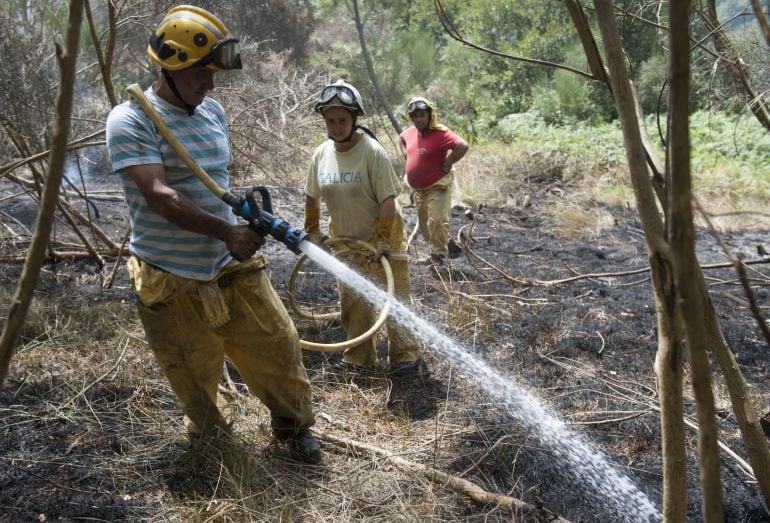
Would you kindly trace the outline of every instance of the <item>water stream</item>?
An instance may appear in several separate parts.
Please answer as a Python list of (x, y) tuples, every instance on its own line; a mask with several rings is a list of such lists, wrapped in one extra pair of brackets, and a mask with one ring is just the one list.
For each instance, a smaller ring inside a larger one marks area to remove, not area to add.
[[(659, 511), (625, 474), (609, 462), (606, 455), (587, 441), (585, 437), (571, 429), (549, 408), (538, 400), (533, 394), (477, 357), (455, 340), (440, 331), (401, 302), (393, 298), (390, 315), (400, 324), (409, 329), (422, 339), (428, 349), (436, 351), (453, 364), (458, 371), (471, 378), (488, 394), (501, 402), (502, 406), (526, 428), (539, 437), (541, 443), (563, 464), (560, 468), (564, 474), (570, 474), (576, 481), (572, 483), (583, 495), (590, 497), (594, 505), (603, 507), (613, 514), (613, 521), (644, 522), (660, 521), (662, 517)], [(300, 243), (300, 248), (310, 259), (354, 289), (366, 300), (376, 305), (384, 304), (387, 294), (361, 275), (328, 253), (308, 241)]]

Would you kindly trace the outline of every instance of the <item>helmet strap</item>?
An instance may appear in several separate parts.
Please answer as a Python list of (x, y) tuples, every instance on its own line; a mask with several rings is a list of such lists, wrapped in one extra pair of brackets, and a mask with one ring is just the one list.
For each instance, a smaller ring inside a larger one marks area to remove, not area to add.
[(197, 106), (191, 105), (184, 100), (179, 92), (174, 80), (169, 73), (167, 69), (162, 69), (163, 74), (170, 89), (172, 93), (177, 99), (181, 101), (187, 111), (189, 116), (193, 116)]

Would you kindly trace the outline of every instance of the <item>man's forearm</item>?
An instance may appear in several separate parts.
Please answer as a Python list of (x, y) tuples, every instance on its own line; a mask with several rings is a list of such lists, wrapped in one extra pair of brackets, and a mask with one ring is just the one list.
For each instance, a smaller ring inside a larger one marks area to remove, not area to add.
[(188, 231), (216, 238), (222, 241), (227, 241), (229, 230), (232, 226), (230, 222), (207, 212), (187, 197), (171, 188), (155, 196), (152, 201), (147, 200), (150, 207), (168, 221), (179, 227)]
[(467, 152), (469, 147), (467, 143), (460, 143), (452, 150), (447, 159), (452, 165), (464, 157)]

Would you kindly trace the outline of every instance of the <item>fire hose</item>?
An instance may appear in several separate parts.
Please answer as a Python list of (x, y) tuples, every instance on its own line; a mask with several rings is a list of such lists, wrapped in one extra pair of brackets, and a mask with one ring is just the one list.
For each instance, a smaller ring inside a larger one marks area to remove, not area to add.
[[(233, 209), (234, 213), (247, 221), (252, 229), (263, 235), (270, 235), (298, 255), (302, 254), (295, 264), (289, 291), (290, 301), (295, 312), (299, 310), (293, 300), (293, 285), (296, 275), (307, 257), (298, 246), (309, 238), (309, 234), (302, 230), (292, 227), (285, 221), (273, 215), (269, 194), (265, 187), (255, 187), (248, 191), (245, 197), (239, 197), (227, 191), (216, 183), (195, 161), (186, 149), (172, 133), (158, 112), (145, 96), (139, 84), (132, 84), (125, 88), (127, 92), (140, 106), (184, 163), (209, 190)], [(387, 300), (374, 324), (365, 333), (344, 342), (329, 344), (323, 344), (300, 340), (303, 349), (325, 352), (339, 352), (359, 344), (375, 335), (384, 322), (389, 311), (393, 293), (393, 276), (387, 259), (384, 255), (380, 260), (386, 275), (387, 287)], [(376, 252), (376, 248), (365, 242), (356, 239), (355, 247)], [(254, 194), (259, 192), (262, 202), (262, 209), (257, 202)], [(304, 313), (297, 313), (307, 318)], [(316, 319), (320, 316), (309, 316)], [(338, 317), (336, 312), (332, 317)]]
[[(301, 340), (302, 348), (322, 352), (339, 352), (364, 342), (376, 334), (387, 318), (392, 300), (394, 285), (392, 271), (385, 255), (379, 259), (384, 269), (386, 280), (387, 296), (385, 304), (376, 320), (370, 328), (360, 335), (344, 342), (329, 344), (311, 342), (306, 340)], [(290, 305), (296, 314), (306, 319), (317, 320), (335, 319), (339, 317), (339, 312), (320, 314), (309, 313), (301, 309), (296, 302), (294, 290), (297, 277), (308, 256), (304, 253), (295, 263), (288, 285), (288, 294)], [(348, 249), (338, 249), (337, 256), (345, 256), (358, 253), (363, 249), (376, 254), (376, 248), (370, 244), (356, 239), (343, 238), (327, 239), (323, 245), (332, 246), (344, 244)]]

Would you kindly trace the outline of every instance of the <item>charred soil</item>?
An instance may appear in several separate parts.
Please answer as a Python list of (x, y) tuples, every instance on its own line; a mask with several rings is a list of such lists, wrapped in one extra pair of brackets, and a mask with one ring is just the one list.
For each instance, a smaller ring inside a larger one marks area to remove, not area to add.
[[(234, 427), (243, 443), (238, 460), (257, 472), (248, 483), (223, 464), (227, 459), (207, 461), (188, 445), (177, 404), (145, 345), (123, 268), (109, 289), (102, 288), (115, 260), (101, 268), (89, 260), (50, 261), (42, 273), (22, 341), (0, 394), (0, 521), (61, 520), (231, 521), (236, 520), (347, 521), (375, 520), (510, 521), (511, 512), (492, 505), (481, 505), (376, 456), (324, 439), (324, 464), (305, 468), (288, 461), (285, 449), (270, 440), (268, 412), (242, 388), (233, 369), (222, 393), (232, 400)], [(596, 206), (590, 211), (612, 217), (611, 224), (592, 230), (557, 235), (549, 218), (549, 199), (544, 197), (517, 208), (454, 208), (451, 226), (465, 244), (465, 252), (438, 274), (431, 267), (412, 265), (413, 310), (455, 339), (458, 344), (532, 392), (598, 449), (658, 507), (661, 500), (662, 465), (655, 379), (656, 321), (648, 273), (646, 243), (634, 209)], [(337, 370), (340, 354), (305, 352), (305, 363), (314, 388), (318, 431), (383, 448), (403, 458), (463, 478), (488, 491), (521, 499), (576, 521), (614, 521), (618, 518), (568, 470), (562, 459), (494, 397), (484, 392), (473, 373), (459, 374), (438, 347), (427, 347), (420, 372), (408, 378), (392, 378), (385, 371), (356, 376)], [(710, 294), (726, 338), (763, 412), (770, 410), (770, 351), (745, 303), (733, 269), (705, 268)], [(723, 453), (722, 468), (726, 521), (768, 521), (756, 484), (733, 458)], [(320, 310), (336, 303), (335, 279), (307, 266), (299, 291), (303, 305)], [(720, 371), (713, 366), (721, 441), (745, 460), (745, 452)], [(767, 228), (723, 232), (723, 241), (746, 260), (760, 260), (770, 247), (770, 235)], [(284, 299), (295, 256), (275, 241), (264, 247), (274, 285)], [(336, 322), (295, 319), (301, 337), (315, 341), (341, 341), (344, 335)], [(696, 431), (689, 430), (689, 520), (700, 520)], [(698, 230), (698, 257), (703, 265), (727, 262), (726, 256), (708, 230)], [(768, 258), (764, 256), (751, 280), (759, 305), (769, 310)], [(20, 263), (8, 262), (2, 272), (3, 303), (7, 305), (21, 271)], [(122, 234), (120, 210), (103, 213), (104, 227)], [(283, 216), (292, 223), (302, 222), (298, 209), (288, 209)], [(426, 255), (426, 244), (417, 237), (411, 255)], [(686, 386), (686, 416), (694, 421), (694, 405)], [(404, 208), (410, 231), (414, 224), (414, 208)], [(381, 357), (386, 358), (385, 340), (380, 338)]]

